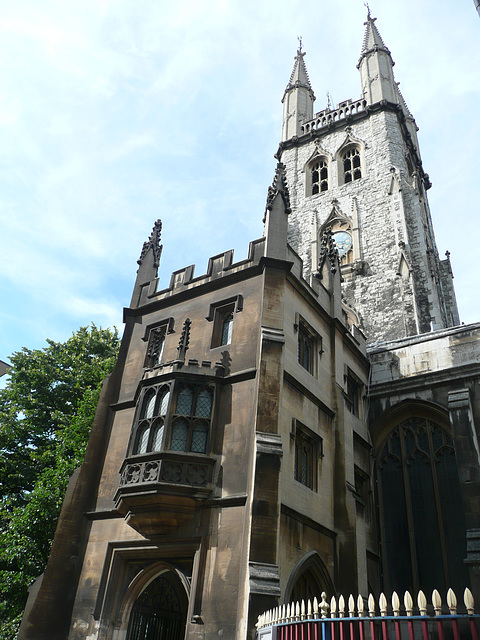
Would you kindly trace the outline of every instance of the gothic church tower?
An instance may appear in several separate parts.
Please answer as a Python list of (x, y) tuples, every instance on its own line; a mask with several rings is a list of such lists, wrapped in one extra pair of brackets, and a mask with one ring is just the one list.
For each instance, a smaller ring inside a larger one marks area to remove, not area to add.
[(330, 226), (340, 252), (344, 300), (365, 332), (369, 342), (394, 339), (426, 332), (459, 324), (449, 259), (439, 260), (426, 192), (431, 185), (422, 165), (416, 132), (417, 127), (394, 78), (392, 57), (369, 13), (358, 67), (362, 91), (359, 99), (342, 101), (336, 108), (327, 108), (314, 114), (314, 98), (301, 48), (297, 51), (293, 71), (282, 101), (284, 106), (282, 138), (278, 154), (280, 161), (285, 164), (293, 211), (289, 219), (289, 242), (303, 259), (305, 277), (315, 277), (318, 270), (318, 246), (325, 229)]

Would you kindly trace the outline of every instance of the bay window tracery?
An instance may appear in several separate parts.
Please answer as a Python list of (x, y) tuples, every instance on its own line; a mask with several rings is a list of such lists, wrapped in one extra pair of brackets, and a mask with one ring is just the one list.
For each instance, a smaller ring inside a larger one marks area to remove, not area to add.
[(177, 451), (189, 451), (197, 453), (206, 453), (213, 400), (213, 390), (207, 387), (201, 388), (188, 385), (181, 388), (177, 397), (175, 412), (173, 416), (170, 449)]
[(179, 451), (197, 453), (206, 453), (210, 428), (213, 403), (213, 387), (197, 384), (177, 383), (174, 388), (171, 382), (146, 389), (141, 397), (135, 427), (132, 449), (132, 455), (164, 450)]
[(133, 454), (141, 454), (151, 451), (159, 451), (162, 447), (165, 419), (167, 414), (170, 396), (170, 388), (165, 385), (158, 389), (150, 389), (144, 394), (139, 417), (137, 432), (134, 445)]

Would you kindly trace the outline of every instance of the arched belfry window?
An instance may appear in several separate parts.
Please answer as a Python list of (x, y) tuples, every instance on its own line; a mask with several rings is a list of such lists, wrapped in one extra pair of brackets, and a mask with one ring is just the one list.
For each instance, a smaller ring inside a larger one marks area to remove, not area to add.
[(450, 587), (463, 589), (468, 580), (463, 559), (466, 555), (466, 534), (454, 447), (448, 426), (441, 424), (424, 413), (410, 415), (399, 420), (387, 431), (377, 452), (380, 507), (381, 513), (384, 571), (389, 591), (421, 590), (430, 594), (434, 588), (444, 592)]
[(320, 158), (316, 157), (310, 164), (309, 172), (310, 174), (310, 193), (307, 195), (314, 195), (328, 190), (329, 186), (328, 163), (325, 157)]
[(343, 174), (343, 180), (344, 184), (360, 179), (362, 177), (361, 162), (361, 156), (359, 146), (352, 146), (342, 152)]

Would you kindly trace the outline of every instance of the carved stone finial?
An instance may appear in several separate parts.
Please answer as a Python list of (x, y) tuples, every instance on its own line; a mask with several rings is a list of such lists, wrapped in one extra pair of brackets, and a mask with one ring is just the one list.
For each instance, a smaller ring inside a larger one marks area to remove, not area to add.
[(272, 185), (268, 189), (266, 207), (263, 222), (265, 222), (267, 210), (271, 211), (272, 210), (274, 199), (279, 192), (283, 200), (286, 214), (290, 214), (291, 210), (289, 192), (286, 180), (286, 176), (285, 165), (279, 161), (277, 164), (276, 171)]
[(336, 272), (339, 259), (338, 249), (332, 234), (331, 227), (327, 227), (322, 236), (319, 257), (318, 271), (321, 278), (321, 274), (324, 264), (328, 261), (331, 273), (333, 274)]
[(177, 360), (185, 362), (186, 353), (189, 347), (190, 333), (191, 321), (188, 317), (184, 323), (181, 334), (177, 351)]
[(299, 47), (297, 51), (298, 55), (305, 55), (302, 52), (302, 36), (297, 36), (297, 38), (299, 42)]
[(157, 269), (160, 263), (160, 258), (162, 250), (162, 247), (160, 243), (161, 237), (162, 223), (160, 219), (157, 219), (153, 227), (152, 232), (148, 240), (143, 245), (140, 257), (137, 262), (140, 266), (144, 258), (148, 252), (150, 248), (152, 248), (154, 257), (154, 265)]

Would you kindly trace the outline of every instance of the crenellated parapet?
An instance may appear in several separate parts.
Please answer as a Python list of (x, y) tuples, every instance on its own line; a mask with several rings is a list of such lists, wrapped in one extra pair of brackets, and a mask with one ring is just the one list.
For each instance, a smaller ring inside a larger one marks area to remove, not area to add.
[(164, 289), (158, 289), (159, 279), (155, 279), (150, 282), (148, 293), (141, 301), (142, 305), (151, 303), (203, 285), (208, 285), (222, 278), (231, 277), (241, 277), (242, 272), (246, 271), (260, 264), (260, 260), (264, 257), (265, 249), (265, 238), (260, 238), (249, 243), (248, 258), (237, 262), (233, 262), (234, 250), (229, 250), (209, 258), (206, 273), (195, 277), (195, 265), (190, 265), (176, 271), (171, 274), (169, 286)]

